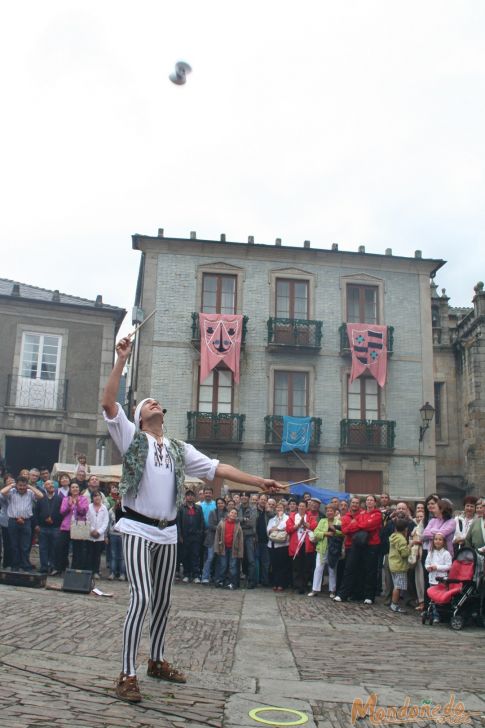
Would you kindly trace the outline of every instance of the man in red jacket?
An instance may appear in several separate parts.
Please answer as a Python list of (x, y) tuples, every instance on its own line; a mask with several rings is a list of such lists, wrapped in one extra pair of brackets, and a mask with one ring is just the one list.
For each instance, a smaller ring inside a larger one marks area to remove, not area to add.
[(377, 568), (380, 540), (380, 530), (382, 526), (382, 514), (376, 507), (376, 499), (372, 494), (366, 497), (366, 510), (360, 510), (358, 498), (352, 498), (349, 511), (342, 519), (342, 531), (345, 535), (346, 563), (343, 582), (334, 601), (338, 602), (347, 601), (351, 595), (355, 599), (362, 599), (362, 578), (363, 580), (363, 590), (364, 604), (372, 604), (375, 599)]

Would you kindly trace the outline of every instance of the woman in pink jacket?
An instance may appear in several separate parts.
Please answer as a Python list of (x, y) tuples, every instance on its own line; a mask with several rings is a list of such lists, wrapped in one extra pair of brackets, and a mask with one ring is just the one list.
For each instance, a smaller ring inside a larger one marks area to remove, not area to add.
[[(61, 557), (59, 561), (64, 571), (68, 564), (69, 546), (71, 542), (70, 535), (71, 522), (74, 520), (85, 523), (89, 505), (88, 499), (80, 494), (79, 486), (76, 482), (72, 482), (70, 488), (70, 492), (68, 496), (63, 498), (60, 510), (63, 519), (60, 528), (60, 541)], [(72, 540), (72, 569), (87, 569), (87, 559), (88, 541)]]
[(447, 550), (453, 557), (453, 539), (456, 527), (456, 522), (452, 514), (452, 503), (447, 499), (439, 499), (435, 509), (435, 517), (430, 519), (422, 534), (423, 547), (426, 551), (430, 549), (436, 533), (440, 533), (444, 536)]

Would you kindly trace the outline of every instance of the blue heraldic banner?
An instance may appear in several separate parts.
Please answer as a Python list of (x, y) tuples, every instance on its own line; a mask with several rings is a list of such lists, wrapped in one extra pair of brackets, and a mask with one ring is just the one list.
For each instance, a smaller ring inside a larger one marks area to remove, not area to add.
[(288, 452), (297, 449), (307, 453), (309, 450), (311, 435), (311, 417), (299, 417), (283, 416), (283, 428), (281, 448), (281, 452)]

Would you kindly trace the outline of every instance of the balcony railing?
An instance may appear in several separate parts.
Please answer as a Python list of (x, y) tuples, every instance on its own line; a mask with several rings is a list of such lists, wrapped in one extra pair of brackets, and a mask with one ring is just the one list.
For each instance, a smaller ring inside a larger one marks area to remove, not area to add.
[[(283, 416), (268, 415), (264, 418), (265, 426), (265, 444), (281, 446), (283, 427)], [(310, 448), (317, 448), (320, 443), (322, 423), (321, 418), (311, 417), (311, 427)]]
[(61, 411), (66, 409), (68, 385), (68, 380), (54, 379), (55, 380), (39, 379), (33, 379), (13, 373), (8, 375), (6, 405), (13, 408), (28, 409), (50, 410)]
[(317, 351), (321, 348), (322, 336), (322, 321), (302, 319), (278, 318), (270, 317), (267, 322), (267, 342), (268, 348), (274, 350), (291, 348)]
[(243, 438), (245, 414), (227, 414), (192, 411), (187, 413), (188, 442), (210, 442), (240, 444)]
[[(343, 356), (350, 355), (350, 345), (348, 336), (347, 331), (347, 327), (344, 322), (339, 328), (340, 348), (340, 355)], [(394, 327), (388, 325), (387, 330), (387, 353), (388, 357), (392, 356), (393, 352), (394, 338)]]
[[(194, 311), (191, 315), (192, 321), (191, 327), (192, 331), (192, 344), (198, 349), (200, 349), (200, 334), (199, 313)], [(247, 332), (247, 327), (249, 319), (250, 318), (246, 315), (243, 316), (242, 324), (241, 347), (244, 348), (246, 342)]]
[(390, 451), (394, 449), (395, 435), (395, 421), (376, 420), (342, 419), (340, 425), (340, 448), (342, 449)]

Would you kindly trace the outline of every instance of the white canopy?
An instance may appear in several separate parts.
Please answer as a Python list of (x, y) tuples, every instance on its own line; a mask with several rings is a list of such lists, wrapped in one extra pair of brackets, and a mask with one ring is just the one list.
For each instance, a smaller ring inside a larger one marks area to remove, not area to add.
[[(88, 479), (90, 475), (96, 475), (101, 482), (119, 482), (121, 478), (122, 467), (120, 463), (119, 465), (102, 466), (90, 465), (87, 475)], [(52, 477), (55, 478), (58, 473), (65, 472), (73, 479), (78, 465), (79, 464), (55, 463), (52, 472)]]

